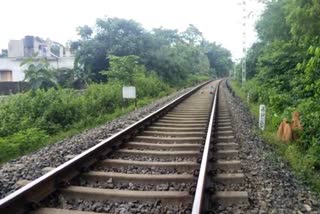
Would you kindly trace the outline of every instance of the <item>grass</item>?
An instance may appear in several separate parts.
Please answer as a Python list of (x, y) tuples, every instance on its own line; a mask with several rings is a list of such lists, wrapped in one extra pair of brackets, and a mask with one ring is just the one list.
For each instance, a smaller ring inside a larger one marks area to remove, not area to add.
[[(25, 132), (22, 136), (18, 134), (13, 137), (9, 138), (0, 139), (0, 165), (10, 160), (36, 151), (42, 148), (47, 145), (53, 144), (64, 139), (77, 135), (81, 133), (86, 130), (94, 128), (113, 120), (135, 110), (135, 107), (133, 101), (130, 101), (125, 107), (121, 108), (115, 109), (114, 113), (102, 115), (97, 118), (88, 118), (79, 122), (79, 123), (74, 124), (72, 128), (66, 131), (61, 131), (56, 134), (52, 135), (48, 135), (44, 134), (39, 136), (38, 130), (30, 130), (29, 137), (25, 138)], [(139, 108), (152, 103), (153, 101), (158, 100), (160, 96), (156, 98), (148, 98), (140, 99), (137, 103), (137, 108)], [(1, 147), (1, 143), (8, 145), (8, 141), (14, 146), (10, 147)], [(23, 141), (27, 141), (22, 145), (27, 145), (22, 148), (17, 144)], [(165, 95), (164, 93), (162, 97)]]
[[(255, 128), (256, 133), (260, 135), (264, 141), (273, 146), (277, 155), (280, 155), (283, 159), (287, 161), (298, 179), (310, 187), (314, 191), (320, 196), (320, 175), (319, 171), (311, 167), (313, 159), (309, 155), (302, 151), (297, 142), (292, 142), (288, 144), (282, 142), (278, 140), (276, 135), (277, 131), (273, 121), (275, 117), (270, 109), (268, 112), (268, 107), (267, 105), (266, 118), (266, 127), (264, 131), (262, 131), (257, 128)], [(231, 82), (231, 86), (236, 95), (245, 103), (250, 110), (251, 115), (258, 120), (259, 116), (259, 104), (251, 102), (247, 104), (247, 96), (242, 89), (240, 84), (234, 80)], [(275, 157), (269, 157), (273, 160)]]

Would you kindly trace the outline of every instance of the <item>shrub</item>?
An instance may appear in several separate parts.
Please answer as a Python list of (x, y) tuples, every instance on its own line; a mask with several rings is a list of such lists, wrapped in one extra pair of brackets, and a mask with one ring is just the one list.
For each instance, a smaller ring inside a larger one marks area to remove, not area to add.
[(0, 162), (2, 162), (10, 159), (10, 158), (25, 154), (35, 149), (39, 148), (47, 141), (49, 137), (45, 132), (45, 131), (38, 129), (32, 128), (30, 129), (26, 129), (28, 130), (18, 132), (10, 136), (4, 138), (0, 138)]
[(185, 85), (188, 86), (190, 86), (195, 85), (208, 80), (210, 79), (209, 75), (193, 74), (194, 75), (189, 75), (188, 77)]
[(120, 84), (116, 82), (115, 83), (109, 84), (93, 84), (88, 87), (81, 98), (81, 104), (83, 107), (85, 117), (86, 116), (90, 115), (91, 116), (98, 116), (104, 114), (109, 114), (113, 113), (115, 109), (121, 107), (122, 100), (121, 89), (122, 88)]
[[(7, 160), (13, 157), (24, 154), (38, 148), (48, 141), (48, 137), (63, 133), (72, 129), (81, 129), (99, 124), (118, 116), (133, 109), (133, 105), (128, 105), (123, 112), (122, 85), (117, 81), (106, 84), (91, 84), (84, 92), (80, 93), (72, 89), (53, 89), (45, 90), (41, 89), (11, 97), (0, 103), (0, 162)], [(171, 90), (168, 85), (164, 83), (154, 74), (142, 74), (134, 76), (135, 85), (137, 89), (138, 99), (138, 106), (144, 105), (150, 102), (152, 98), (167, 95)]]

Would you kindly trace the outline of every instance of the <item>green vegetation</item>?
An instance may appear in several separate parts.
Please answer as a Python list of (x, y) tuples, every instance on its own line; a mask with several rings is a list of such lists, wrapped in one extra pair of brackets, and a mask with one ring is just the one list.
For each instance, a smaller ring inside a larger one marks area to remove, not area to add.
[(27, 80), (30, 84), (30, 86), (33, 92), (38, 89), (41, 88), (48, 88), (56, 85), (57, 81), (54, 74), (54, 70), (51, 68), (49, 63), (46, 59), (42, 58), (39, 58), (36, 54), (32, 57), (24, 60), (20, 65), (27, 68), (24, 70), (25, 74), (25, 80)]
[[(0, 162), (2, 162), (37, 149), (46, 144), (66, 136), (77, 133), (85, 128), (92, 127), (105, 122), (130, 111), (133, 109), (133, 104), (127, 105), (123, 110), (123, 102), (121, 93), (122, 83), (122, 78), (115, 75), (112, 80), (107, 84), (91, 84), (81, 93), (71, 89), (58, 89), (50, 88), (49, 90), (39, 89), (11, 97), (0, 103)], [(130, 65), (134, 72), (132, 78), (132, 82), (137, 88), (138, 106), (142, 106), (159, 97), (166, 95), (173, 91), (168, 85), (159, 80), (157, 76), (153, 74), (147, 74), (141, 65), (135, 64), (135, 66)], [(122, 71), (125, 67), (117, 60), (124, 61), (128, 58), (138, 59), (132, 56), (120, 58), (117, 57), (111, 60), (111, 64)]]
[[(92, 127), (103, 123), (130, 111), (133, 110), (133, 104), (129, 105), (122, 109), (122, 104), (121, 85), (118, 83), (108, 84), (92, 84), (82, 93), (69, 89), (49, 89), (48, 91), (38, 90), (33, 94), (30, 92), (12, 97), (1, 102), (0, 107), (0, 114), (1, 118), (0, 127), (0, 162), (7, 160), (34, 150), (51, 141), (51, 138), (58, 139), (57, 135), (65, 136), (65, 132), (76, 133), (86, 128)], [(162, 83), (153, 86), (154, 90), (149, 92), (144, 90), (140, 91), (140, 95), (138, 101), (138, 106), (145, 105), (154, 99), (167, 94), (171, 91), (169, 87)], [(148, 78), (140, 80), (141, 85), (150, 81)], [(157, 94), (154, 93), (157, 89)]]
[[(25, 66), (25, 78), (30, 84), (32, 91), (9, 98), (0, 103), (0, 163), (38, 149), (47, 144), (78, 133), (87, 128), (96, 126), (130, 111), (134, 108), (132, 103), (123, 108), (123, 103), (121, 91), (122, 86), (137, 86), (138, 106), (142, 106), (179, 88), (194, 85), (210, 78), (220, 76), (227, 76), (233, 65), (230, 52), (219, 45), (206, 41), (199, 30), (191, 24), (186, 31), (180, 33), (176, 30), (162, 29), (164, 28), (155, 29), (150, 32), (142, 28), (140, 24), (132, 20), (112, 18), (98, 19), (94, 28), (87, 26), (76, 28), (82, 40), (71, 42), (69, 45), (76, 57), (74, 69), (64, 69), (56, 70), (51, 67), (46, 59), (42, 59), (36, 56), (24, 61), (20, 66)], [(83, 89), (80, 93), (72, 88)]]
[[(240, 89), (241, 77), (241, 66), (237, 65), (235, 77), (237, 82), (232, 85), (244, 100), (249, 92), (250, 96), (251, 108), (256, 116), (259, 104), (267, 104), (267, 130), (263, 134), (269, 142), (275, 144), (279, 151), (289, 162), (298, 175), (318, 191), (320, 192), (320, 101), (320, 84), (319, 80), (320, 74), (320, 48), (319, 31), (320, 21), (319, 17), (320, 11), (320, 2), (312, 0), (308, 1), (302, 0), (279, 0), (268, 2), (265, 10), (256, 26), (259, 37), (259, 42), (253, 45), (248, 52), (247, 59), (247, 76), (248, 80)], [(277, 141), (275, 137), (277, 129), (282, 119), (286, 118), (290, 120), (293, 111), (300, 111), (303, 130), (300, 134), (300, 138), (294, 142), (287, 144)]]
[(230, 70), (233, 66), (230, 52), (216, 43), (212, 43), (205, 40), (201, 32), (195, 26), (191, 25), (183, 32), (180, 33), (176, 30), (158, 28), (151, 31), (146, 30), (138, 23), (132, 20), (128, 20), (117, 18), (107, 18), (103, 19), (97, 19), (95, 27), (84, 26), (77, 29), (82, 40), (72, 42), (70, 46), (76, 50), (76, 60), (75, 64), (77, 77), (80, 82), (103, 82), (108, 80), (108, 76), (102, 74), (101, 71), (110, 69), (110, 59), (114, 56), (125, 56), (134, 55), (139, 57), (139, 62), (145, 66), (146, 70), (156, 74), (159, 78), (167, 83), (171, 86), (184, 86), (189, 79), (198, 76), (217, 77), (228, 76)]

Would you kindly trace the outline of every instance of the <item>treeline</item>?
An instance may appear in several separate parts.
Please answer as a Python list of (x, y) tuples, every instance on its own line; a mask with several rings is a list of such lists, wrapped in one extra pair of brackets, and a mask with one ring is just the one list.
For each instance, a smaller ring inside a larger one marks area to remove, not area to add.
[[(71, 47), (76, 55), (75, 66), (72, 70), (67, 69), (57, 70), (51, 67), (46, 59), (35, 57), (25, 60), (22, 64), (25, 69), (25, 77), (31, 88), (29, 92), (8, 98), (0, 102), (0, 163), (35, 150), (47, 144), (79, 132), (84, 129), (96, 126), (132, 110), (133, 104), (124, 107), (121, 91), (122, 86), (127, 85), (137, 86), (138, 107), (144, 105), (181, 87), (190, 86), (213, 77), (226, 76), (232, 67), (231, 55), (229, 51), (216, 44), (206, 41), (199, 30), (191, 24), (186, 31), (180, 33), (176, 30), (163, 29), (145, 30), (136, 21), (114, 18), (98, 19), (95, 27), (91, 28), (87, 26), (79, 27), (78, 30), (81, 40), (72, 42)], [(80, 93), (73, 88), (85, 88)]]
[[(258, 103), (262, 103), (267, 104), (269, 113), (272, 117), (271, 125), (274, 131), (283, 118), (291, 119), (291, 114), (294, 110), (300, 112), (303, 125), (303, 130), (297, 142), (293, 143), (286, 148), (285, 154), (295, 168), (306, 178), (311, 177), (320, 170), (320, 69), (320, 1), (310, 0), (272, 0), (267, 3), (266, 8), (256, 25), (256, 29), (260, 40), (252, 46), (247, 55), (247, 79), (250, 79), (244, 86), (245, 91), (250, 94), (251, 101)], [(237, 65), (236, 79), (241, 83), (241, 66)], [(316, 182), (319, 189), (320, 191), (320, 182)]]
[(156, 73), (161, 79), (172, 86), (182, 86), (189, 79), (194, 79), (206, 77), (220, 77), (228, 75), (233, 66), (231, 58), (231, 53), (226, 49), (215, 43), (211, 43), (204, 38), (202, 34), (195, 26), (191, 25), (183, 32), (179, 32), (175, 30), (159, 28), (148, 31), (135, 21), (116, 18), (107, 18), (103, 19), (97, 19), (95, 27), (83, 26), (78, 28), (78, 33), (81, 37), (81, 40), (72, 42), (71, 47), (76, 53), (75, 73), (79, 81), (86, 82), (104, 82), (108, 80), (108, 75), (102, 75), (100, 71), (109, 69), (110, 65), (110, 55), (121, 56), (134, 55), (139, 57), (139, 62), (145, 66), (148, 71)]

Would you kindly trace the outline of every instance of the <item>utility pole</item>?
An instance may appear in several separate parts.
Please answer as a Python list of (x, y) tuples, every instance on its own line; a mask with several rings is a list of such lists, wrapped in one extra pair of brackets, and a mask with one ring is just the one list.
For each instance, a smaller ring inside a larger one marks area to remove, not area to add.
[(246, 45), (247, 35), (246, 37), (247, 20), (248, 16), (247, 11), (247, 4), (246, 0), (242, 0), (242, 10), (243, 14), (242, 21), (243, 32), (242, 39), (243, 39), (242, 44), (243, 59), (242, 60), (242, 86), (246, 81), (246, 63), (247, 49)]

